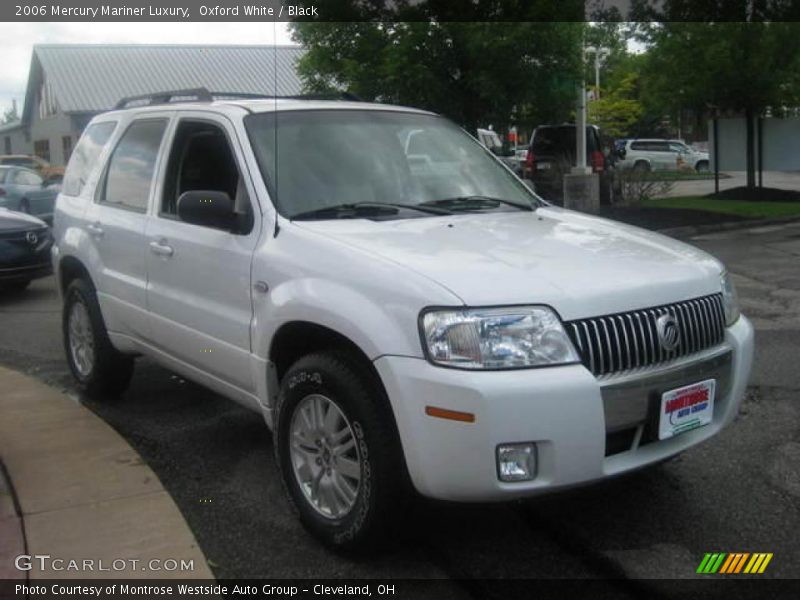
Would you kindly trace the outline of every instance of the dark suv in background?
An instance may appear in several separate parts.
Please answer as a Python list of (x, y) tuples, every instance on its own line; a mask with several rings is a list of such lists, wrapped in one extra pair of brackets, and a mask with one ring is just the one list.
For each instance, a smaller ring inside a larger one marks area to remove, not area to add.
[[(563, 175), (576, 166), (576, 126), (572, 124), (538, 126), (535, 130), (529, 143), (524, 172), (524, 176), (534, 182), (536, 191), (547, 200), (559, 204), (563, 203)], [(587, 125), (586, 129), (587, 147), (586, 163), (600, 176), (600, 201), (604, 204), (613, 203), (617, 186), (614, 175), (614, 166), (609, 153), (605, 153), (601, 133), (597, 126)]]

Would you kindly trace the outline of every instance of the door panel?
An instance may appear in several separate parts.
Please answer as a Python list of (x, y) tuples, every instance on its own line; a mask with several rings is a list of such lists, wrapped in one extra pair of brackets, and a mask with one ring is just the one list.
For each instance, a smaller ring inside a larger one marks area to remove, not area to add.
[(198, 118), (187, 116), (178, 121), (173, 133), (169, 160), (164, 167), (163, 187), (159, 191), (159, 212), (147, 225), (147, 267), (148, 275), (147, 304), (151, 317), (153, 342), (156, 346), (174, 357), (248, 392), (256, 391), (250, 364), (250, 328), (252, 309), (250, 272), (252, 256), (259, 236), (259, 228), (253, 224), (251, 208), (250, 230), (246, 234), (181, 222), (176, 213), (177, 198), (185, 191), (202, 189), (224, 191), (237, 198), (237, 203), (243, 211), (251, 205), (240, 165), (244, 164), (232, 129), (224, 119), (203, 115)]
[(148, 282), (148, 309), (151, 313), (153, 341), (159, 347), (178, 358), (248, 391), (255, 390), (250, 371), (250, 322), (252, 315), (250, 288), (250, 264), (255, 240), (223, 231), (192, 225), (171, 219), (155, 218), (148, 224), (147, 239), (159, 248), (171, 248), (171, 254), (160, 252), (155, 247), (148, 247), (147, 258)]
[(147, 210), (152, 192), (154, 176), (158, 165), (159, 151), (168, 122), (168, 117), (149, 117), (134, 120), (121, 136), (109, 159), (108, 164), (99, 182), (94, 201), (84, 214), (84, 228), (92, 246), (92, 254), (99, 264), (93, 266), (96, 287), (106, 325), (110, 331), (122, 333), (146, 340), (149, 336), (149, 321), (146, 310), (146, 294), (145, 229), (148, 218)]

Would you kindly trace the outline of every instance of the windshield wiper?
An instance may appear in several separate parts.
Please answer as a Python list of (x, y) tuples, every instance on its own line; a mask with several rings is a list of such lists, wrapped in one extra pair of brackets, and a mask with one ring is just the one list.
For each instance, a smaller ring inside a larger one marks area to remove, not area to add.
[(293, 220), (299, 220), (319, 218), (360, 218), (371, 214), (378, 216), (397, 214), (401, 209), (408, 209), (435, 215), (447, 215), (452, 213), (448, 210), (431, 206), (412, 205), (399, 203), (369, 202), (358, 202), (354, 203), (346, 203), (309, 210), (298, 213), (290, 217)]
[(528, 211), (534, 211), (533, 206), (499, 198), (479, 195), (469, 195), (428, 201), (421, 203), (421, 206), (429, 206), (446, 208), (450, 210), (466, 210), (488, 208), (495, 208), (501, 204), (514, 207), (521, 210)]

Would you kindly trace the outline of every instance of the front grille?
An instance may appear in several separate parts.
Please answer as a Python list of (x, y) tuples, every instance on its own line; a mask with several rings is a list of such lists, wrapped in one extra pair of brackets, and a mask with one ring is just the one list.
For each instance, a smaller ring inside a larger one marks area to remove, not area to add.
[[(717, 345), (724, 340), (725, 320), (721, 294), (715, 294), (682, 302), (623, 313), (566, 322), (567, 332), (581, 356), (583, 364), (596, 376), (600, 376), (665, 363), (686, 355), (692, 354)], [(659, 339), (656, 324), (657, 319), (665, 314), (671, 314), (677, 322), (679, 334), (677, 347), (669, 351), (664, 349)]]
[(0, 240), (6, 241), (25, 242), (27, 233), (31, 232), (37, 235), (38, 239), (44, 239), (50, 235), (48, 228), (44, 227), (27, 230), (18, 230), (6, 231), (0, 230)]

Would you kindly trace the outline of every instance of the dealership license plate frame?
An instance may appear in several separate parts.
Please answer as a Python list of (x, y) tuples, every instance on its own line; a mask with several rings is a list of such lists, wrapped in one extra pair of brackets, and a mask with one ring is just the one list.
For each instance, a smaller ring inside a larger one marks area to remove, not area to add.
[[(713, 416), (717, 383), (716, 379), (711, 378), (662, 392), (659, 407), (658, 430), (658, 440), (664, 440), (707, 425), (712, 422)], [(706, 391), (707, 399), (692, 403), (688, 400), (688, 406), (678, 408), (666, 413), (667, 403), (682, 398), (688, 398), (692, 393)], [(679, 414), (684, 410), (689, 410), (684, 415)], [(672, 418), (677, 412), (678, 416)], [(698, 409), (699, 405), (704, 408)]]

